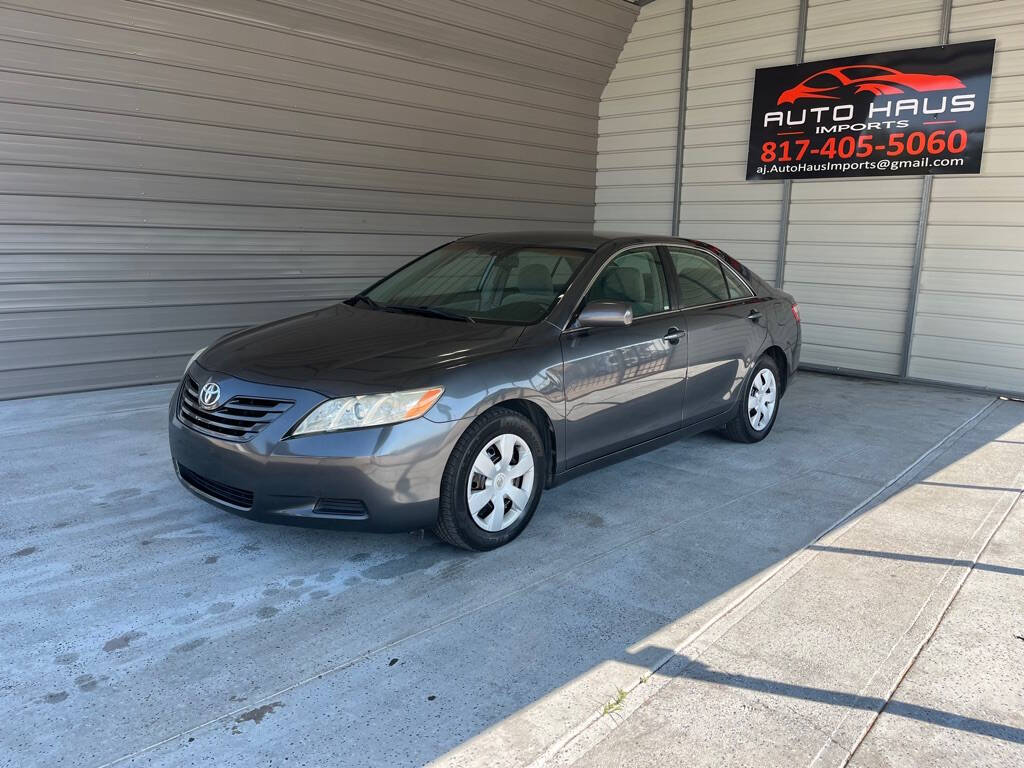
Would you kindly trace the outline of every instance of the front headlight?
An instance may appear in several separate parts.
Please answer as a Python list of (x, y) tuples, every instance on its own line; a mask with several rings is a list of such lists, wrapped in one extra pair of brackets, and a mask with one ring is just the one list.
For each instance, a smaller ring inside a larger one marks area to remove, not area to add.
[(185, 367), (183, 374), (187, 372), (191, 366), (198, 358), (208, 347), (201, 348), (192, 355)]
[(415, 419), (426, 413), (442, 395), (443, 387), (432, 388), (386, 394), (354, 396), (329, 400), (321, 404), (305, 417), (293, 431), (293, 435), (338, 431), (362, 427), (386, 425)]

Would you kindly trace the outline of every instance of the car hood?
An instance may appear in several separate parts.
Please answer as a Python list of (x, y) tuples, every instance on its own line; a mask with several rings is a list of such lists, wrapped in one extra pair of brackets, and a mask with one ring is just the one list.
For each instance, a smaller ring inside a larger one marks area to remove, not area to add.
[(468, 359), (514, 347), (524, 327), (483, 323), (474, 324), (340, 304), (231, 334), (212, 345), (199, 359), (204, 368), (262, 384), (303, 387), (331, 397), (436, 385), (440, 370), (464, 364)]

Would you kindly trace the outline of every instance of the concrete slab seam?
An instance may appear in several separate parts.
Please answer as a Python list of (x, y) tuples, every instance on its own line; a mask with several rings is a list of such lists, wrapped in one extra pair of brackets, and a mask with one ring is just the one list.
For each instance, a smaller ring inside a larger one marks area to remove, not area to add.
[[(584, 721), (551, 745), (536, 759), (528, 764), (529, 768), (546, 768), (551, 765), (569, 765), (598, 744), (671, 680), (673, 676), (657, 674), (684, 650), (689, 650), (688, 660), (681, 670), (700, 658), (701, 654), (753, 610), (781, 588), (821, 552), (808, 549), (811, 545), (836, 539), (856, 523), (852, 518), (862, 509), (893, 488), (935, 454), (967, 432), (1000, 401), (994, 398), (956, 427), (870, 496), (856, 505), (802, 548), (780, 562), (683, 640), (673, 651), (648, 668), (650, 679), (645, 683), (637, 682), (627, 689), (627, 705), (613, 718), (605, 718), (600, 710), (596, 710)], [(645, 686), (644, 696), (638, 698), (631, 696), (641, 685)], [(600, 731), (587, 737), (587, 731), (599, 724), (605, 725)], [(657, 678), (659, 685), (650, 685)]]
[[(188, 728), (141, 748), (101, 764), (98, 768), (109, 768), (208, 727), (241, 714), (252, 706), (273, 700), (298, 688), (332, 674), (342, 671), (385, 651), (396, 647), (405, 642), (482, 611), (507, 599), (542, 584), (556, 581), (574, 571), (636, 542), (687, 523), (693, 516), (689, 516), (668, 524), (644, 531), (619, 541), (597, 553), (558, 572), (543, 577), (496, 597), (488, 602), (463, 610), (429, 626), (424, 627), (368, 650), (321, 671), (253, 700), (247, 704)], [(973, 416), (968, 419), (881, 489), (848, 513), (844, 520), (900, 479), (956, 433), (964, 429), (976, 420), (997, 401), (993, 400)], [(763, 493), (764, 488), (735, 496), (715, 508)], [(671, 654), (657, 666), (661, 667), (676, 654)], [(730, 603), (722, 615), (729, 612), (734, 605)], [(715, 623), (713, 619), (704, 626), (709, 626)], [(711, 510), (703, 510), (702, 515)], [(695, 635), (699, 636), (700, 630)]]
[[(158, 411), (162, 412), (167, 410), (169, 404), (163, 403), (116, 410), (106, 410), (103, 414), (105, 418), (128, 414), (140, 413), (148, 411)], [(87, 422), (95, 419), (95, 414), (83, 414), (79, 416), (65, 416), (64, 424), (79, 422)], [(0, 430), (0, 438), (20, 436), (24, 434), (24, 429), (15, 429), (11, 430)]]
[[(208, 727), (248, 711), (252, 706), (272, 701), (298, 688), (324, 677), (349, 668), (378, 654), (396, 647), (405, 642), (487, 609), (521, 593), (546, 583), (554, 582), (574, 571), (644, 539), (686, 524), (696, 516), (763, 493), (766, 488), (759, 488), (731, 498), (711, 508), (620, 540), (608, 547), (555, 573), (540, 578), (497, 596), (491, 600), (452, 615), (440, 621), (375, 647), (289, 685), (254, 699), (249, 703), (195, 725), (134, 751), (101, 764), (96, 768), (109, 768)], [(656, 668), (661, 667), (676, 654), (670, 654)], [(797, 477), (819, 470), (811, 469), (796, 474)], [(895, 479), (878, 492), (884, 491)], [(981, 415), (981, 410), (971, 420)], [(848, 516), (862, 505), (858, 505)]]
[[(882, 706), (872, 713), (869, 721), (838, 765), (846, 767), (888, 706), (899, 687), (935, 634), (967, 580), (991, 542), (1024, 496), (1024, 492), (1018, 492), (989, 531), (967, 567), (958, 566), (949, 566), (946, 573), (951, 575), (958, 567), (962, 569), (947, 598), (941, 603), (938, 617), (932, 623), (895, 679), (888, 687), (888, 691), (882, 697)], [(934, 594), (939, 591), (945, 579), (945, 575), (922, 607), (921, 614), (925, 611)], [(995, 509), (996, 505), (979, 527), (984, 528)], [(957, 554), (955, 559), (960, 560), (967, 545)], [(1024, 479), (1024, 472), (1017, 475), (1017, 483)], [(825, 765), (816, 758), (812, 765)]]

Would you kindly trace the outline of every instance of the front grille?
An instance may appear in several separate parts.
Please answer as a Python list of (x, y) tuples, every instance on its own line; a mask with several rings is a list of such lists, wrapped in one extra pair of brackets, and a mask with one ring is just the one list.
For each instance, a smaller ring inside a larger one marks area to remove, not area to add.
[(179, 464), (178, 469), (180, 476), (188, 485), (205, 494), (232, 506), (247, 510), (252, 507), (254, 498), (253, 492), (235, 487), (206, 478)]
[(199, 385), (190, 375), (186, 374), (179, 401), (178, 416), (183, 423), (200, 432), (235, 441), (245, 441), (252, 438), (292, 405), (293, 401), (244, 396), (235, 396), (214, 410), (204, 410), (199, 403)]

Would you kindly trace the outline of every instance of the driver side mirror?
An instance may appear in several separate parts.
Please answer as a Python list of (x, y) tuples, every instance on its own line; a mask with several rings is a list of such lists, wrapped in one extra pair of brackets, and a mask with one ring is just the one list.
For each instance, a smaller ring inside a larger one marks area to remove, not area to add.
[(633, 321), (633, 311), (629, 304), (619, 301), (597, 301), (586, 304), (578, 318), (578, 325), (583, 326), (603, 327), (612, 326), (630, 326)]

